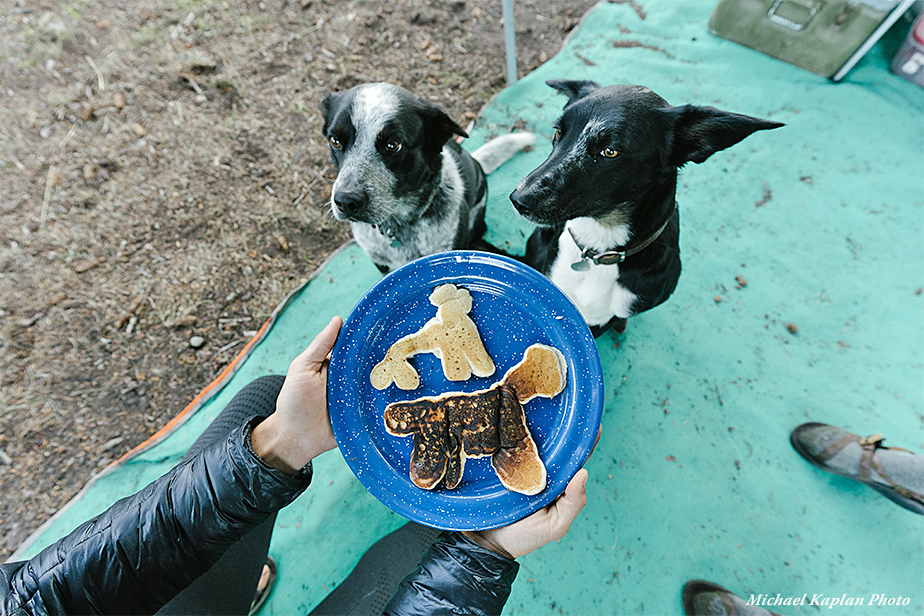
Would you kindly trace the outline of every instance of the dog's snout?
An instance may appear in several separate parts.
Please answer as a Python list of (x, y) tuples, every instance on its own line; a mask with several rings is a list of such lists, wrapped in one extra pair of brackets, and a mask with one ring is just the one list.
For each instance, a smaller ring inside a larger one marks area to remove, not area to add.
[(345, 191), (336, 191), (333, 197), (333, 202), (342, 215), (349, 217), (356, 216), (363, 208), (367, 200), (365, 195), (361, 192)]
[(531, 174), (522, 180), (521, 180), (509, 197), (516, 210), (522, 215), (527, 216), (534, 213), (547, 190), (547, 179), (543, 176), (536, 177), (535, 174)]
[(518, 213), (532, 223), (545, 226), (554, 224), (567, 219), (567, 213), (562, 208), (562, 196), (555, 177), (544, 171), (541, 167), (521, 181), (509, 197), (511, 202)]
[(525, 192), (517, 188), (510, 195), (510, 199), (516, 210), (522, 214), (529, 210), (530, 201), (534, 201)]

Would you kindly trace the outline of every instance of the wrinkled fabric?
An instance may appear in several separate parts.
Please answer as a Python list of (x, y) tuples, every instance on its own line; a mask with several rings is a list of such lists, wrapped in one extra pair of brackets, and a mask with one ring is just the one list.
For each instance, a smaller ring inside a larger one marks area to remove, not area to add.
[(310, 484), (311, 470), (306, 469), (293, 479), (261, 461), (250, 447), (250, 432), (260, 418), (254, 418), (222, 440), (181, 464), (134, 495), (118, 501), (105, 512), (81, 526), (28, 561), (0, 564), (0, 614), (133, 614), (152, 613), (211, 567), (232, 544), (267, 518), (269, 514), (292, 502)]
[(403, 580), (397, 592), (384, 610), (387, 616), (443, 616), (463, 614), (477, 616), (499, 615), (508, 598), (519, 567), (515, 561), (503, 557), (471, 541), (459, 533), (442, 533), (422, 558), (416, 571)]

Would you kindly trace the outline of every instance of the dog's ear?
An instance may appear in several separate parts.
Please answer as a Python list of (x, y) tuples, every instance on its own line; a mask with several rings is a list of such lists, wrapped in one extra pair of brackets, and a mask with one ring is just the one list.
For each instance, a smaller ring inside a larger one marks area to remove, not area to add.
[(717, 152), (732, 146), (757, 131), (782, 127), (782, 123), (726, 112), (711, 107), (685, 106), (667, 108), (666, 112), (672, 121), (673, 131), (673, 138), (669, 161), (671, 165), (681, 167), (687, 162), (701, 163)]
[(324, 121), (322, 132), (326, 135), (328, 131), (330, 121), (333, 119), (334, 112), (340, 105), (339, 100), (346, 94), (341, 92), (339, 93), (329, 93), (321, 100), (318, 106), (322, 114)]
[(439, 107), (425, 101), (421, 106), (421, 115), (424, 121), (424, 138), (425, 148), (429, 153), (434, 154), (440, 150), (453, 136), (457, 135), (467, 138), (468, 134)]
[(568, 96), (568, 103), (569, 105), (579, 99), (600, 88), (599, 84), (593, 81), (583, 80), (547, 80), (546, 84), (556, 90)]

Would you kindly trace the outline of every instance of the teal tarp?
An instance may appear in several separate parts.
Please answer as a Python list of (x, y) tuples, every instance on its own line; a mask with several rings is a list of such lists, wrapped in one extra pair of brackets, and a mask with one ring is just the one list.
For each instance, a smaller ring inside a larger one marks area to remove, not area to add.
[[(565, 99), (543, 84), (554, 77), (647, 85), (673, 104), (695, 103), (784, 122), (785, 128), (759, 133), (703, 163), (683, 168), (678, 192), (684, 272), (674, 296), (665, 305), (632, 319), (624, 336), (607, 335), (596, 341), (605, 367), (604, 434), (589, 464), (588, 505), (565, 539), (524, 558), (506, 614), (678, 614), (682, 583), (693, 578), (710, 579), (743, 595), (863, 599), (864, 606), (836, 608), (840, 614), (914, 614), (924, 609), (924, 519), (900, 508), (863, 485), (813, 469), (790, 448), (789, 432), (805, 420), (835, 423), (863, 435), (882, 431), (889, 444), (922, 451), (924, 412), (924, 253), (924, 91), (887, 72), (899, 32), (885, 38), (840, 85), (707, 33), (711, 3), (682, 0), (635, 9), (628, 3), (602, 3), (588, 15), (557, 56), (493, 100), (464, 146), (470, 149), (517, 124), (540, 134), (539, 145), (490, 176), (489, 241), (519, 255), (532, 228), (516, 216), (506, 197), (519, 179), (546, 158), (553, 124)], [(166, 440), (97, 480), (23, 550), (28, 555), (168, 469), (236, 391), (257, 375), (282, 372), (333, 314), (345, 315), (380, 275), (361, 251), (352, 244), (339, 253), (281, 310), (271, 329), (225, 387)], [(317, 460), (314, 485), (279, 516), (271, 552), (280, 562), (279, 584), (263, 613), (306, 613), (343, 579), (372, 542), (405, 522), (362, 489), (336, 451)], [(908, 605), (869, 607), (871, 595), (908, 598)]]

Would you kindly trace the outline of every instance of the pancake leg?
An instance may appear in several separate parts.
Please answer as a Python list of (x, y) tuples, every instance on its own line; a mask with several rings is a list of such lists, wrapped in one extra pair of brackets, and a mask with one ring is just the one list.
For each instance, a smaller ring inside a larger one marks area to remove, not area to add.
[(528, 495), (537, 494), (545, 489), (547, 481), (547, 471), (538, 453), (538, 449), (528, 430), (526, 423), (524, 410), (517, 397), (517, 392), (510, 387), (501, 387), (502, 399), (499, 416), (500, 449), (492, 455), (492, 466), (504, 487), (509, 490)]
[(413, 341), (409, 336), (395, 343), (386, 353), (385, 357), (373, 369), (370, 374), (370, 382), (376, 389), (381, 390), (386, 389), (393, 381), (402, 390), (415, 390), (419, 384), (419, 375), (412, 365), (408, 362), (408, 358), (416, 354), (417, 350)]
[(432, 439), (426, 437), (420, 431), (414, 434), (414, 446), (410, 461), (410, 478), (416, 486), (426, 490), (430, 490), (436, 487), (445, 476), (448, 464), (448, 458), (442, 448), (434, 446)]
[(415, 485), (423, 489), (430, 490), (437, 486), (446, 473), (448, 464), (447, 448), (449, 437), (445, 411), (440, 405), (425, 399), (393, 403), (386, 407), (384, 415), (386, 430), (396, 436), (404, 436), (413, 435), (413, 449), (410, 460), (410, 478)]
[(461, 481), (464, 471), (466, 457), (463, 448), (462, 428), (454, 422), (450, 415), (449, 426), (447, 460), (447, 466), (445, 474), (442, 481), (442, 487), (446, 489), (453, 489), (458, 486)]
[(447, 471), (443, 481), (443, 488), (453, 489), (461, 482), (466, 459), (483, 457), (495, 453), (499, 446), (498, 423), (497, 419), (500, 401), (499, 387), (474, 393), (462, 393), (445, 397), (437, 402), (446, 414), (449, 434), (449, 459)]

